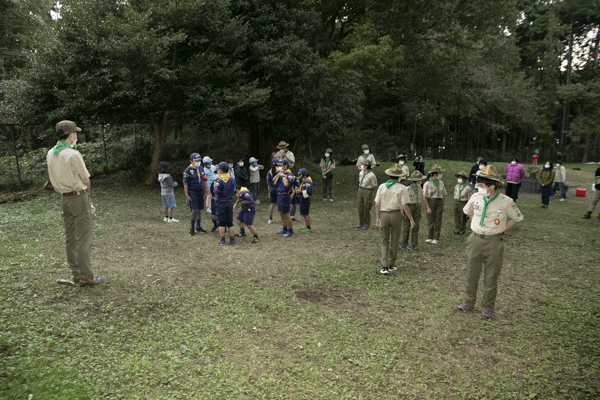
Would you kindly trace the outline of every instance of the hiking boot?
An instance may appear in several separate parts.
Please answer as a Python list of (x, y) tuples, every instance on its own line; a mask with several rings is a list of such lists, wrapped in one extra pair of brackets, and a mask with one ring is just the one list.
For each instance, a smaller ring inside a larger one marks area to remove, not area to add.
[(470, 312), (474, 309), (473, 308), (468, 306), (465, 303), (461, 303), (461, 304), (456, 307), (455, 306), (455, 311)]
[(490, 320), (492, 317), (492, 311), (486, 310), (482, 310), (481, 319), (484, 320)]

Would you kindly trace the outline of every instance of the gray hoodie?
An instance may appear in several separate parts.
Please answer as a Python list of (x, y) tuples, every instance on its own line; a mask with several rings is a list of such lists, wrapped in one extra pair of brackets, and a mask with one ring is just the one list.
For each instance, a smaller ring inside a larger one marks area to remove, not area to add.
[(174, 181), (173, 180), (170, 174), (166, 174), (162, 173), (158, 175), (158, 181), (160, 182), (161, 188), (161, 195), (174, 195), (174, 189), (172, 189), (178, 185), (178, 183)]

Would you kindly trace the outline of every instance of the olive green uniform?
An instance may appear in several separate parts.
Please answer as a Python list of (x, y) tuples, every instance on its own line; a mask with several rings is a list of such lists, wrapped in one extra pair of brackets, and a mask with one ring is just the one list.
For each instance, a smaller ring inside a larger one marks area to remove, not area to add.
[(463, 210), (472, 194), (473, 191), (467, 179), (465, 179), (465, 183), (461, 184), (457, 184), (454, 189), (454, 199), (456, 204), (454, 209), (455, 231), (456, 233), (465, 234), (467, 222), (469, 218), (463, 211)]
[(377, 187), (377, 179), (374, 173), (370, 170), (360, 171), (359, 178), (359, 187), (357, 197), (358, 204), (359, 224), (362, 227), (370, 227), (371, 219), (371, 211), (373, 204), (373, 193)]
[(323, 199), (333, 199), (334, 179), (333, 175), (333, 171), (335, 168), (335, 161), (330, 159), (328, 160), (322, 159), (320, 163), (320, 167), (323, 173), (329, 171), (327, 176), (331, 176), (329, 177), (323, 178), (322, 183), (323, 181)]
[(381, 263), (382, 267), (395, 266), (401, 233), (402, 215), (402, 199), (406, 199), (405, 191), (407, 190), (406, 186), (396, 183), (387, 188), (385, 183), (379, 186), (375, 199), (375, 202), (379, 204), (381, 228), (380, 236), (381, 252)]
[(402, 234), (401, 243), (408, 244), (409, 238), (409, 234), (411, 240), (411, 245), (418, 246), (418, 238), (419, 228), (422, 210), (423, 198), (423, 192), (420, 185), (411, 182), (411, 185), (407, 186), (403, 195), (406, 197), (401, 201), (405, 204), (407, 204), (411, 212), (415, 225), (412, 229), (412, 236), (410, 233), (411, 231), (409, 218), (403, 213), (402, 228)]
[(374, 154), (369, 154), (366, 158), (363, 153), (363, 155), (359, 156), (357, 160), (356, 166), (359, 167), (361, 166), (364, 161), (371, 161), (372, 168), (373, 167), (375, 167), (376, 163), (375, 159), (373, 155)]
[(509, 197), (496, 191), (497, 197), (489, 199), (478, 193), (472, 195), (464, 209), (465, 215), (473, 215), (471, 223), (472, 234), (468, 237), (467, 256), (467, 284), (464, 303), (472, 309), (476, 302), (478, 285), (482, 269), (483, 273), (484, 292), (482, 302), (482, 310), (493, 312), (497, 295), (498, 278), (502, 267), (504, 246), (502, 236), (509, 218), (517, 222), (522, 221), (523, 217), (513, 200)]
[(83, 279), (88, 282), (94, 282), (94, 276), (91, 269), (90, 254), (93, 240), (92, 231), (92, 213), (90, 197), (88, 188), (82, 181), (87, 180), (90, 176), (80, 153), (73, 149), (67, 148), (54, 155), (51, 148), (47, 154), (47, 161), (49, 177), (54, 188), (58, 193), (62, 194), (61, 198), (64, 224), (66, 233), (66, 243), (67, 261), (75, 280)]
[(440, 238), (444, 207), (444, 198), (447, 194), (442, 181), (438, 180), (438, 186), (437, 186), (429, 180), (423, 186), (424, 197), (428, 199), (430, 209), (432, 210), (432, 214), (427, 214), (428, 226), (428, 239), (439, 240)]

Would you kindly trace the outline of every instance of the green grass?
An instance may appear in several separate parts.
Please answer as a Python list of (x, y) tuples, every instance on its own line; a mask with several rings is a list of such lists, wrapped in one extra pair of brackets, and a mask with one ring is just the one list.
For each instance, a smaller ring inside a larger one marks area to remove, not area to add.
[[(600, 285), (598, 240), (600, 221), (580, 219), (587, 208), (594, 167), (585, 165), (580, 172), (567, 165), (570, 189), (565, 204), (552, 199), (548, 210), (541, 209), (539, 195), (522, 194), (518, 204), (526, 219), (507, 235), (504, 263), (494, 321), (483, 323), (477, 314), (454, 314), (453, 307), (460, 302), (465, 284), (465, 238), (453, 236), (452, 201), (444, 221), (441, 245), (434, 247), (424, 245), (426, 220), (422, 218), (420, 250), (416, 253), (400, 252), (399, 270), (387, 276), (379, 276), (378, 231), (356, 231), (355, 190), (358, 182), (356, 169), (342, 166), (336, 170), (335, 203), (321, 202), (319, 178), (312, 208), (313, 233), (286, 240), (275, 234), (280, 224), (267, 225), (266, 197), (258, 208), (255, 225), (262, 239), (258, 245), (250, 245), (251, 237), (241, 239), (235, 248), (218, 246), (215, 234), (188, 236), (182, 189), (176, 191), (178, 224), (163, 224), (159, 190), (112, 178), (93, 181), (93, 199), (96, 206), (93, 269), (106, 280), (100, 287), (86, 289), (56, 285), (55, 279), (70, 277), (65, 261), (64, 238), (58, 196), (49, 194), (28, 202), (0, 206), (0, 399), (76, 399), (493, 399), (526, 399), (535, 392), (538, 399), (592, 399), (600, 397)], [(446, 186), (453, 189), (455, 171), (471, 168), (469, 163), (442, 161)], [(574, 187), (588, 187), (588, 199), (574, 199)], [(385, 180), (384, 165), (376, 169), (380, 184)]]

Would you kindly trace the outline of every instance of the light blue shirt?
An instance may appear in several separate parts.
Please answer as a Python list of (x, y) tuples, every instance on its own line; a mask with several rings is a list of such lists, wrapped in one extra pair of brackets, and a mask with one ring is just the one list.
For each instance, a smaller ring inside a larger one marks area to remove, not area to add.
[(209, 188), (213, 182), (216, 178), (216, 167), (213, 165), (209, 166), (211, 167), (204, 167), (204, 171), (207, 178), (207, 184)]

